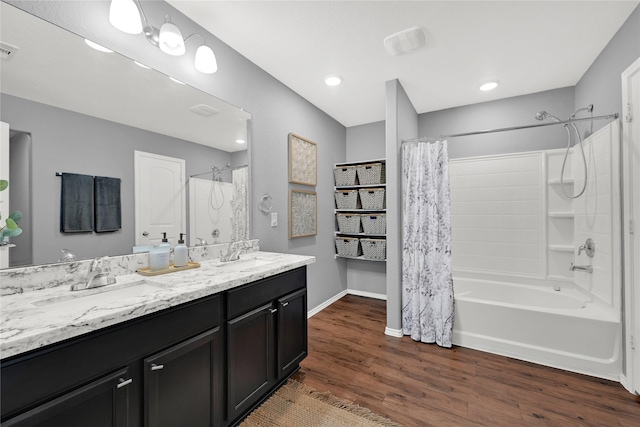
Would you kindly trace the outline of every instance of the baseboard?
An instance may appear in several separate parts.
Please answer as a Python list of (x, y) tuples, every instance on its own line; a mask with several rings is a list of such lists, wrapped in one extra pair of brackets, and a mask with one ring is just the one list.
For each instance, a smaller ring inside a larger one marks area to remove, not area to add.
[(386, 327), (385, 328), (385, 335), (392, 336), (392, 337), (401, 338), (404, 336), (402, 330), (403, 329), (393, 329)]
[(381, 300), (387, 300), (387, 298), (386, 294), (382, 294), (369, 292), (365, 291), (349, 289), (347, 289), (347, 293), (351, 295), (366, 297)]
[(310, 318), (324, 309), (343, 297), (347, 295), (347, 291), (346, 290), (339, 293), (333, 297), (319, 305), (311, 310), (308, 311), (308, 318)]

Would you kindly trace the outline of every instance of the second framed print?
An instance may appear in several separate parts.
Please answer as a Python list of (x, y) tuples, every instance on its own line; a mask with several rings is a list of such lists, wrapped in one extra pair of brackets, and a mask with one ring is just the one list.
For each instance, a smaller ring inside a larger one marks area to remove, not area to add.
[(291, 133), (289, 135), (289, 182), (311, 186), (317, 186), (317, 144), (298, 135)]

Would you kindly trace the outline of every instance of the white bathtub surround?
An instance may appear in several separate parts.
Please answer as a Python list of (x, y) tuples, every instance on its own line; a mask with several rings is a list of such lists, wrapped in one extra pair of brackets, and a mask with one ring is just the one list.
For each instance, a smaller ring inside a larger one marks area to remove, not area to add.
[(438, 141), (431, 143), (404, 144), (403, 149), (403, 178), (405, 186), (404, 197), (402, 273), (402, 321), (403, 333), (415, 340), (430, 343), (434, 342), (443, 347), (451, 347), (454, 318), (452, 270), (451, 265), (451, 220), (447, 141)]
[(560, 291), (554, 291), (551, 286), (546, 287), (460, 277), (455, 276), (455, 321), (453, 339), (455, 344), (570, 371), (618, 381), (621, 370), (621, 328), (620, 317), (575, 285), (563, 283)]
[[(88, 259), (78, 261), (22, 267), (0, 270), (0, 296), (10, 295), (56, 287), (62, 287), (67, 288), (83, 279), (88, 273), (93, 260)], [(108, 257), (104, 265), (110, 268), (110, 274), (115, 277), (135, 273), (138, 268), (145, 268), (149, 266), (147, 253), (118, 256)], [(228, 244), (189, 247), (189, 260), (195, 262), (200, 262), (219, 258), (222, 251), (227, 251)], [(259, 251), (259, 240), (248, 240), (234, 243), (234, 249), (242, 253), (247, 253)]]
[[(67, 287), (52, 287), (33, 292), (3, 296), (0, 302), (0, 354), (5, 358), (103, 328), (213, 294), (313, 263), (315, 257), (262, 252), (241, 255), (240, 261), (223, 263), (218, 260), (202, 261), (200, 268), (151, 277), (134, 274), (119, 276), (115, 285), (71, 293)], [(86, 304), (56, 309), (54, 304), (50, 305), (42, 303), (59, 300), (65, 304), (70, 296), (89, 296), (94, 293), (108, 296), (87, 310)], [(110, 298), (109, 293), (132, 290), (136, 286), (130, 286), (141, 280), (145, 281), (144, 292), (126, 295), (120, 298)], [(257, 259), (260, 263), (251, 262)]]
[[(560, 184), (560, 175), (565, 149), (460, 159), (451, 162), (453, 242), (453, 264), (456, 305), (453, 343), (567, 370), (619, 381), (622, 370), (621, 275), (620, 189), (619, 176), (620, 123), (617, 119), (583, 141), (588, 168), (588, 181), (584, 194), (575, 200), (564, 196)], [(566, 190), (569, 195), (582, 188), (584, 179), (582, 159), (579, 146), (573, 146), (564, 175)], [(596, 241), (593, 259), (577, 250), (589, 237)], [(572, 264), (591, 266), (594, 272), (569, 271)]]
[[(620, 120), (616, 119), (583, 141), (588, 162), (588, 176), (587, 185), (584, 195), (572, 202), (575, 219), (574, 228), (574, 263), (580, 265), (592, 265), (593, 274), (576, 271), (574, 275), (576, 284), (584, 289), (605, 305), (617, 312), (621, 312), (621, 279), (622, 265), (621, 261), (620, 182), (619, 156), (620, 152)], [(585, 242), (587, 238), (593, 238), (596, 248), (593, 258), (589, 258), (584, 251), (579, 256), (577, 247)], [(575, 188), (582, 188), (584, 181), (582, 173), (575, 173)], [(578, 156), (574, 155), (573, 164), (574, 172), (580, 165), (576, 160)]]

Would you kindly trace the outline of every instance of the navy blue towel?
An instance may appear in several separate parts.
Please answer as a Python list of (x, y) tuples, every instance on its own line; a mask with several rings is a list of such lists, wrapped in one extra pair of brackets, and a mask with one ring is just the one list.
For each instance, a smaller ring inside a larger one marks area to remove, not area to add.
[(96, 176), (94, 180), (95, 214), (95, 231), (98, 233), (103, 232), (118, 231), (121, 227), (121, 201), (120, 188), (121, 180), (117, 178), (104, 177)]
[(92, 232), (94, 227), (94, 180), (93, 176), (67, 173), (61, 173), (61, 200), (60, 231), (65, 233), (82, 232)]

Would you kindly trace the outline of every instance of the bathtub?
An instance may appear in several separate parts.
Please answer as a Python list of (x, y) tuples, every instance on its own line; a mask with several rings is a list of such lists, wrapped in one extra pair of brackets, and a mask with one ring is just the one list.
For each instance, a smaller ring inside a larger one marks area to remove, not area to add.
[(618, 381), (621, 373), (621, 328), (620, 315), (612, 312), (610, 307), (602, 307), (573, 287), (571, 283), (560, 284), (560, 291), (554, 291), (552, 283), (547, 286), (518, 284), (454, 277), (455, 311), (453, 341), (455, 345), (476, 349), (561, 369)]

